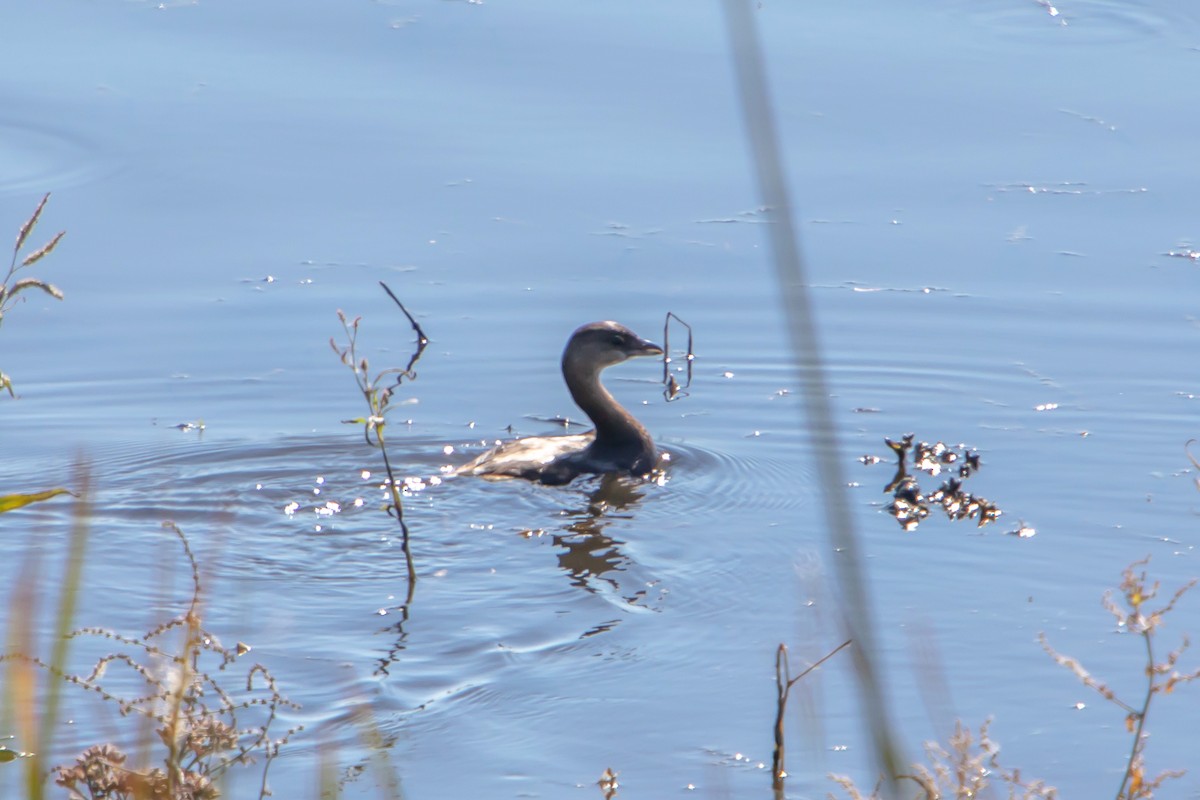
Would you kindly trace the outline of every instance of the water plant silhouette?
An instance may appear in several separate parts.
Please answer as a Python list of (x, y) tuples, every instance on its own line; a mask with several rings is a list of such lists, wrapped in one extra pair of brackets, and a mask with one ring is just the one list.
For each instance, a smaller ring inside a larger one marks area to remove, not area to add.
[(385, 510), (397, 523), (401, 531), (401, 542), (406, 564), (406, 593), (404, 601), (396, 609), (400, 619), (388, 627), (397, 633), (398, 639), (380, 660), (376, 673), (386, 674), (397, 653), (404, 649), (407, 636), (406, 627), (415, 594), (417, 576), (411, 548), (410, 533), (404, 514), (402, 481), (397, 479), (387, 449), (385, 434), (386, 418), (392, 396), (405, 379), (416, 379), (415, 367), (429, 342), (420, 325), (386, 284), (379, 284), (405, 315), (416, 336), (414, 349), (405, 368), (387, 368), (373, 375), (367, 358), (358, 354), (357, 344), (361, 316), (350, 320), (340, 308), (336, 313), (345, 331), (346, 344), (340, 347), (332, 337), (329, 343), (343, 364), (350, 368), (369, 412), (368, 417), (343, 420), (344, 423), (362, 425), (365, 442), (380, 451), (387, 477), (385, 486), (390, 498)]
[(402, 547), (406, 561), (408, 588), (405, 609), (412, 600), (417, 578), (410, 545), (410, 533), (404, 517), (401, 482), (397, 481), (387, 450), (385, 437), (386, 417), (393, 394), (405, 379), (416, 379), (415, 366), (430, 341), (420, 326), (388, 286), (381, 281), (380, 285), (402, 311), (416, 334), (415, 348), (405, 368), (387, 368), (372, 375), (367, 357), (358, 355), (357, 342), (361, 317), (350, 320), (340, 308), (336, 313), (345, 331), (346, 344), (341, 346), (331, 337), (330, 345), (343, 364), (350, 368), (369, 411), (368, 417), (343, 420), (344, 424), (362, 424), (365, 442), (380, 451), (387, 476), (387, 488), (391, 499), (386, 512), (398, 522), (402, 536)]

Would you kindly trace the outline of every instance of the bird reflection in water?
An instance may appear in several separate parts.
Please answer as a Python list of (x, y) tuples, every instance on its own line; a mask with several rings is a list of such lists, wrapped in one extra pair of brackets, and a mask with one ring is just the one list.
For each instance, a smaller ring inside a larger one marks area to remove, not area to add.
[[(629, 476), (606, 474), (598, 478), (598, 482), (586, 495), (586, 507), (562, 510), (561, 515), (567, 522), (557, 534), (539, 530), (527, 530), (522, 533), (527, 537), (549, 535), (555, 547), (559, 548), (558, 565), (570, 578), (572, 584), (589, 592), (611, 591), (629, 605), (646, 606), (647, 595), (658, 581), (635, 576), (639, 566), (620, 548), (625, 543), (607, 534), (606, 530), (614, 520), (632, 518), (632, 512), (645, 495), (646, 487), (653, 484)], [(629, 583), (632, 578), (636, 588), (631, 590)]]

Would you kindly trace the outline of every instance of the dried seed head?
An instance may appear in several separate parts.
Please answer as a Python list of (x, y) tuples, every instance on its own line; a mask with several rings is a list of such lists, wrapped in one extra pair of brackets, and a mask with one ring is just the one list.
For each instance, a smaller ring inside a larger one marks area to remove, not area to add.
[(8, 293), (9, 298), (13, 297), (26, 288), (34, 287), (42, 290), (56, 299), (63, 300), (63, 293), (56, 286), (35, 278), (24, 278), (16, 282), (11, 288)]
[(65, 231), (60, 231), (48, 242), (40, 248), (31, 253), (23, 259), (22, 266), (29, 266), (48, 254), (54, 249), (65, 234)]
[(14, 253), (19, 251), (34, 228), (42, 211), (48, 200), (50, 194), (46, 193), (43, 197), (31, 216), (19, 229), (14, 249)]

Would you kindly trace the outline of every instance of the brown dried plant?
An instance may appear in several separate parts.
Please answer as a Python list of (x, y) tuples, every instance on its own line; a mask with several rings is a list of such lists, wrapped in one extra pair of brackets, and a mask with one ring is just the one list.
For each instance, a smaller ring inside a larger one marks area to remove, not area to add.
[[(946, 747), (929, 741), (924, 746), (927, 763), (913, 765), (912, 772), (896, 777), (916, 784), (921, 794), (916, 796), (922, 800), (940, 800), (944, 798), (973, 798), (992, 795), (985, 793), (996, 779), (1007, 788), (1007, 800), (1052, 800), (1057, 797), (1057, 790), (1040, 780), (1026, 781), (1018, 771), (1001, 766), (998, 759), (1000, 747), (989, 735), (990, 719), (980, 726), (977, 742), (971, 730), (958, 721)], [(837, 783), (849, 800), (882, 800), (881, 787), (878, 783), (869, 794), (858, 788), (851, 778), (831, 774), (830, 779)], [(836, 800), (836, 796), (831, 792), (826, 796), (831, 800)]]
[[(163, 524), (179, 540), (190, 565), (193, 589), (187, 610), (140, 636), (127, 636), (102, 628), (80, 628), (67, 633), (66, 640), (88, 637), (111, 640), (124, 648), (99, 658), (87, 674), (73, 674), (57, 664), (20, 651), (0, 655), (0, 660), (31, 666), (115, 704), (121, 716), (134, 715), (151, 721), (163, 750), (148, 747), (161, 755), (161, 767), (131, 767), (120, 749), (111, 742), (87, 748), (72, 764), (55, 767), (55, 782), (66, 789), (70, 800), (207, 800), (221, 796), (217, 784), (232, 766), (250, 766), (260, 755), (264, 760), (259, 797), (268, 796), (267, 771), (282, 747), (302, 726), (292, 728), (276, 739), (269, 732), (281, 708), (299, 708), (282, 693), (269, 669), (256, 662), (233, 687), (231, 666), (250, 649), (243, 643), (227, 649), (202, 623), (200, 571), (185, 534), (172, 522)], [(147, 688), (136, 698), (107, 688), (104, 675), (112, 667), (123, 667)]]
[(1124, 569), (1119, 590), (1124, 605), (1118, 605), (1112, 590), (1105, 591), (1102, 602), (1105, 608), (1115, 619), (1119, 630), (1141, 637), (1145, 651), (1146, 690), (1139, 703), (1129, 703), (1118, 696), (1113, 688), (1092, 674), (1077, 660), (1056, 651), (1049, 643), (1044, 633), (1039, 633), (1039, 640), (1046, 652), (1059, 664), (1074, 673), (1081, 682), (1124, 711), (1126, 728), (1132, 735), (1131, 751), (1121, 785), (1116, 796), (1117, 800), (1145, 800), (1151, 798), (1164, 781), (1182, 776), (1184, 770), (1166, 770), (1152, 777), (1147, 776), (1144, 756), (1148, 737), (1145, 727), (1152, 701), (1159, 695), (1170, 694), (1180, 685), (1200, 678), (1200, 669), (1182, 674), (1177, 668), (1179, 660), (1189, 645), (1189, 638), (1184, 634), (1180, 645), (1159, 661), (1155, 654), (1155, 637), (1166, 615), (1173, 610), (1183, 595), (1198, 582), (1194, 579), (1177, 589), (1166, 604), (1154, 610), (1147, 607), (1159, 592), (1160, 584), (1156, 581), (1151, 584), (1144, 569), (1151, 559), (1147, 557), (1132, 563)]
[[(21, 269), (32, 265), (54, 250), (66, 232), (61, 230), (42, 246), (22, 257), (20, 253), (34, 229), (50, 196), (48, 192), (41, 200), (30, 217), (19, 228), (7, 273), (0, 283), (0, 324), (2, 324), (5, 313), (12, 307), (20, 293), (27, 289), (36, 288), (59, 300), (63, 299), (63, 293), (54, 285), (37, 278), (29, 277), (13, 280), (15, 273)], [(0, 390), (6, 390), (10, 396), (15, 396), (11, 379), (0, 370)]]

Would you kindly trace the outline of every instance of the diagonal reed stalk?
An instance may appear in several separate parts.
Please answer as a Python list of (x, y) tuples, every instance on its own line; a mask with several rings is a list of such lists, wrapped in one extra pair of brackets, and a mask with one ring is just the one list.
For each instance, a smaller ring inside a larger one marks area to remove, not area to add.
[(761, 48), (749, 0), (723, 0), (743, 119), (759, 186), (767, 211), (768, 239), (787, 324), (789, 338), (802, 390), (808, 428), (816, 453), (818, 477), (847, 634), (855, 643), (853, 654), (864, 727), (870, 732), (876, 769), (884, 777), (887, 796), (896, 795), (895, 778), (904, 762), (881, 683), (871, 614), (854, 522), (849, 508), (823, 362), (787, 185)]

